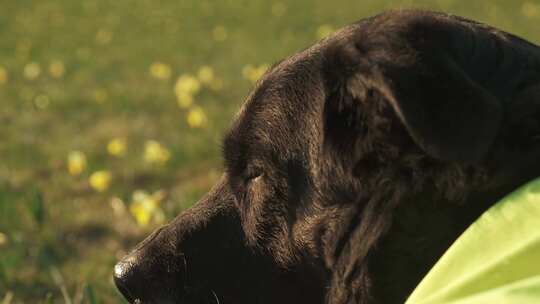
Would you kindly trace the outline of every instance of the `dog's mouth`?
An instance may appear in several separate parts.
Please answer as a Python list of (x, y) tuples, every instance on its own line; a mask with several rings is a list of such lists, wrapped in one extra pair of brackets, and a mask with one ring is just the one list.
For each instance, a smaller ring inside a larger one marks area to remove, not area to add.
[[(130, 303), (137, 303), (137, 300), (140, 304), (140, 300), (134, 297), (123, 281), (121, 280), (119, 276), (115, 275), (113, 278), (117, 289), (125, 299), (126, 300)], [(123, 270), (119, 270), (119, 266), (117, 264), (115, 267), (115, 274), (118, 272), (123, 272)]]
[(187, 287), (183, 296), (179, 303), (184, 304), (221, 304), (217, 294), (213, 290), (209, 289), (205, 289), (193, 290)]

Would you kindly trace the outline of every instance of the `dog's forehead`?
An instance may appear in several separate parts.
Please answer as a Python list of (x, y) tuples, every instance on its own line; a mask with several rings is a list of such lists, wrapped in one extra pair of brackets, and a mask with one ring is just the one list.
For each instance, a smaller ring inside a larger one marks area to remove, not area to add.
[(315, 46), (284, 60), (272, 67), (261, 79), (246, 100), (237, 114), (231, 127), (224, 140), (225, 158), (237, 158), (234, 154), (243, 153), (251, 147), (263, 147), (269, 150), (282, 150), (289, 147), (298, 140), (299, 135), (308, 131), (308, 120), (314, 123), (313, 118), (321, 110), (324, 97), (320, 67), (321, 63), (319, 47)]
[(273, 66), (260, 80), (246, 99), (224, 139), (224, 156), (227, 163), (233, 163), (242, 158), (252, 150), (259, 150), (263, 149), (275, 151), (281, 154), (300, 149), (308, 143), (312, 147), (316, 145), (312, 142), (321, 138), (322, 115), (329, 74), (325, 66), (332, 62), (332, 58), (328, 58), (337, 45), (345, 45), (361, 27), (362, 23), (357, 23), (343, 28), (329, 37), (304, 50), (293, 55)]

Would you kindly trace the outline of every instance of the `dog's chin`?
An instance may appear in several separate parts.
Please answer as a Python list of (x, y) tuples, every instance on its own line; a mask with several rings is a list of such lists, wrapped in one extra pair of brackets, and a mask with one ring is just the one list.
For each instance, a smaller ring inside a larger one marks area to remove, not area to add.
[(189, 303), (191, 302), (186, 302), (182, 299), (163, 296), (157, 295), (148, 295), (145, 297), (133, 297), (128, 293), (126, 293), (122, 292), (123, 295), (125, 299), (128, 303), (135, 304), (162, 304), (185, 303)]
[(190, 304), (221, 304), (220, 300), (217, 294), (212, 290), (207, 289), (201, 290), (194, 290), (186, 289), (182, 298), (178, 301), (173, 303)]
[(140, 298), (133, 298), (125, 297), (128, 302), (132, 304), (219, 304), (221, 303), (216, 293), (210, 290), (206, 291), (199, 290), (193, 291), (188, 290), (184, 292), (183, 296), (179, 297), (172, 298), (168, 297), (162, 297), (158, 296), (144, 299)]
[[(187, 304), (192, 302), (186, 302), (182, 300), (178, 300), (166, 298), (150, 298), (146, 299), (136, 298), (131, 299), (126, 297), (126, 299), (129, 303), (134, 304), (171, 304), (185, 303)], [(199, 303), (203, 303), (201, 302), (196, 302)]]

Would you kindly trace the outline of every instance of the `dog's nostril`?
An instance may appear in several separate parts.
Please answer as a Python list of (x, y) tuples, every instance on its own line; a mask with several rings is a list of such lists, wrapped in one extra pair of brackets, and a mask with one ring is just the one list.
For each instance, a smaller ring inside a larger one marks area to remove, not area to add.
[(114, 266), (114, 271), (113, 273), (114, 281), (118, 289), (127, 300), (131, 303), (137, 300), (133, 292), (137, 291), (140, 278), (137, 278), (136, 262), (134, 257), (128, 256), (123, 259)]
[(114, 275), (115, 279), (122, 280), (126, 278), (132, 270), (133, 262), (130, 260), (122, 260), (115, 265), (114, 270)]

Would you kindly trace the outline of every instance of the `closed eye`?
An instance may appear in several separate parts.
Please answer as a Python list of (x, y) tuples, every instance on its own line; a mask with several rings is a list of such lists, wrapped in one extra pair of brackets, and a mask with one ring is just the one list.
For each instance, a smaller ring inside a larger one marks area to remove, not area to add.
[(254, 172), (244, 176), (241, 180), (241, 184), (237, 184), (235, 195), (237, 198), (237, 202), (245, 206), (245, 203), (249, 201), (253, 194), (252, 188), (262, 176), (262, 172)]
[(248, 199), (253, 192), (253, 190), (260, 180), (264, 175), (264, 171), (260, 167), (252, 165), (244, 169), (241, 174), (235, 175), (237, 176), (232, 175), (230, 181), (231, 190), (237, 198), (236, 202), (240, 203), (248, 201)]
[(240, 176), (241, 176), (242, 180), (247, 183), (248, 182), (262, 175), (263, 171), (262, 167), (259, 165), (257, 161), (251, 161), (250, 164), (246, 165), (243, 169)]
[(246, 175), (244, 179), (244, 184), (247, 185), (248, 185), (254, 181), (258, 179), (263, 175), (262, 172), (263, 171), (255, 170), (257, 171), (253, 171)]

